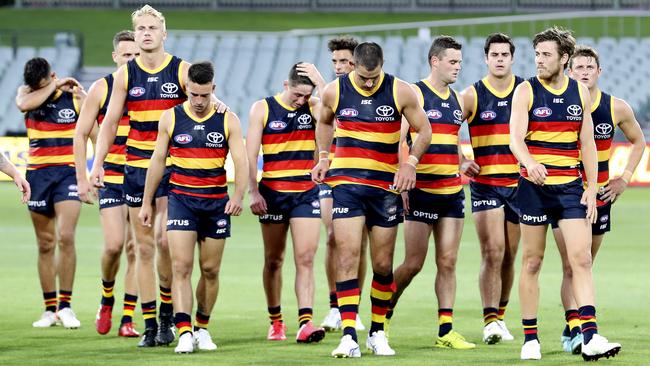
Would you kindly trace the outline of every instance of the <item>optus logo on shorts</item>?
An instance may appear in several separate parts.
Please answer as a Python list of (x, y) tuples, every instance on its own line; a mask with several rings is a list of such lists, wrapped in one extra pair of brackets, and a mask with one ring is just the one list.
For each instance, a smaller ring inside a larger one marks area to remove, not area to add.
[(189, 220), (185, 219), (168, 219), (167, 221), (167, 225), (182, 226), (189, 226)]

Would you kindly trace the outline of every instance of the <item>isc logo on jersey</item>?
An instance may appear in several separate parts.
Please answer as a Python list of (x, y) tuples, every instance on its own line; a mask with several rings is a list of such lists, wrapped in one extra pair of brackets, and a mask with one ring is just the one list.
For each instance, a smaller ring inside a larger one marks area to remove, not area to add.
[(485, 111), (480, 114), (480, 118), (483, 120), (488, 121), (495, 119), (497, 115), (496, 112), (492, 111)]
[(269, 128), (270, 128), (273, 130), (279, 131), (282, 130), (287, 127), (287, 123), (283, 121), (272, 121), (268, 123)]
[(212, 132), (208, 133), (207, 138), (209, 142), (204, 143), (208, 147), (219, 148), (223, 147), (223, 143), (225, 139), (224, 135), (218, 132)]
[(181, 144), (185, 144), (190, 143), (193, 139), (191, 135), (187, 134), (180, 134), (176, 136), (175, 135), (174, 139), (177, 143)]
[(548, 117), (552, 114), (552, 110), (550, 108), (546, 107), (539, 107), (533, 110), (533, 114), (537, 117), (542, 118)]
[(160, 97), (163, 98), (177, 98), (180, 96), (177, 94), (178, 88), (179, 90), (178, 85), (174, 83), (169, 82), (161, 85), (161, 92)]

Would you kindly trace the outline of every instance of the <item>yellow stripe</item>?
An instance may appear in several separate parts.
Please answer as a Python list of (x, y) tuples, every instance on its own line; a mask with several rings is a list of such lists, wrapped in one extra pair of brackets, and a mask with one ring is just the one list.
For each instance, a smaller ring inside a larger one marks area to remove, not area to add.
[(481, 80), (483, 83), (490, 92), (491, 93), (498, 98), (503, 99), (507, 97), (512, 91), (514, 89), (515, 83), (515, 76), (511, 74), (511, 80), (508, 87), (502, 92), (497, 91), (489, 82), (487, 76)]
[(335, 100), (332, 106), (332, 110), (335, 114), (337, 109), (338, 108), (340, 96), (340, 80), (338, 77), (335, 81), (336, 89)]
[(398, 101), (398, 91), (397, 93), (398, 79), (394, 77), (393, 82), (392, 92), (393, 94), (393, 99), (398, 112), (401, 113), (402, 109)]
[(288, 105), (282, 101), (280, 92), (277, 94), (273, 96), (273, 97), (276, 102), (283, 108), (289, 111), (294, 111), (298, 109), (296, 108), (294, 108)]
[(115, 154), (109, 153), (106, 158), (105, 161), (106, 162), (114, 164), (122, 165), (126, 163), (126, 156), (122, 154)]
[(263, 144), (262, 148), (263, 154), (277, 154), (282, 152), (297, 151), (315, 151), (316, 145), (314, 140), (295, 140), (274, 144)]
[(176, 119), (175, 112), (175, 108), (173, 108), (171, 109), (170, 118), (170, 123), (167, 130), (168, 135), (170, 138), (172, 137), (175, 126)]
[[(478, 97), (477, 92), (474, 86), (472, 84), (470, 87), (474, 95), (473, 102), (473, 113), (467, 119), (468, 123), (471, 123), (474, 119), (478, 110), (477, 108), (478, 101)], [(514, 76), (513, 79), (514, 81)]]
[(392, 292), (388, 292), (377, 290), (379, 289), (372, 288), (371, 291), (371, 297), (374, 298), (382, 300), (389, 300), (392, 298), (393, 294)]
[[(458, 143), (458, 135), (453, 134), (442, 134), (434, 133), (436, 134), (432, 134), (431, 140), (431, 144), (436, 144), (457, 145)], [(415, 134), (413, 134), (413, 138), (415, 139)]]
[(519, 166), (516, 164), (497, 164), (493, 165), (489, 165), (481, 166), (480, 171), (480, 175), (500, 174), (517, 173), (519, 170)]
[(154, 319), (156, 317), (156, 313), (154, 312), (152, 313), (143, 313), (143, 317), (145, 320), (148, 319)]
[[(559, 89), (555, 89), (553, 88), (544, 81), (537, 76), (537, 79), (544, 88), (551, 93), (555, 95), (562, 95), (566, 90), (569, 84), (569, 77), (565, 75), (564, 76), (564, 80), (563, 84)], [(584, 107), (584, 102), (583, 104), (583, 109)]]
[(28, 156), (28, 164), (55, 164), (68, 163), (72, 164), (74, 161), (74, 155), (67, 155), (45, 156)]
[(132, 139), (128, 139), (126, 145), (132, 147), (142, 150), (153, 151), (155, 146), (155, 141), (139, 141)]
[(182, 107), (186, 115), (193, 121), (198, 123), (202, 123), (204, 122), (213, 116), (216, 112), (215, 108), (211, 108), (211, 109), (206, 116), (200, 118), (194, 115), (190, 108), (190, 104), (188, 100), (182, 104)]
[(618, 126), (619, 120), (618, 122), (615, 116), (615, 110), (614, 105), (615, 101), (614, 97), (610, 95), (610, 106), (612, 122), (613, 122), (614, 126)]
[(534, 97), (533, 89), (532, 86), (529, 81), (525, 81), (521, 84), (524, 85), (524, 84), (528, 85), (529, 97), (528, 107), (528, 111), (530, 111), (532, 108)]
[(459, 174), (459, 166), (456, 164), (421, 164), (423, 163), (417, 165), (417, 173), (433, 174), (446, 175)]
[(497, 134), (493, 135), (481, 136), (472, 137), (471, 141), (472, 147), (479, 147), (501, 145), (509, 145), (510, 136), (506, 134)]
[(288, 170), (270, 171), (266, 171), (262, 173), (262, 178), (274, 178), (293, 177), (298, 176), (309, 175), (311, 171), (310, 169), (306, 169), (302, 170)]
[(133, 167), (139, 168), (148, 169), (150, 165), (150, 159), (141, 159), (139, 160), (131, 161), (127, 161), (126, 165)]
[(184, 70), (189, 67), (186, 62), (182, 61), (180, 61), (178, 69), (177, 76), (179, 83), (180, 88), (182, 91), (186, 91), (185, 79), (184, 74)]
[(182, 334), (186, 332), (191, 332), (192, 330), (191, 326), (183, 326), (178, 329), (178, 334)]
[(537, 328), (537, 325), (523, 325), (523, 328), (526, 329), (533, 329)]
[(459, 186), (455, 186), (440, 188), (418, 188), (421, 190), (427, 193), (434, 194), (454, 194), (462, 190), (462, 185), (457, 185)]
[(568, 167), (577, 165), (580, 159), (556, 155), (540, 154), (530, 154), (537, 162), (544, 164), (564, 167)]
[[(124, 75), (124, 81), (123, 86), (124, 84), (124, 90), (128, 92), (128, 83), (129, 77), (127, 64), (124, 64), (124, 65), (119, 68), (122, 69), (123, 69)], [(118, 72), (119, 72), (119, 70), (113, 75), (115, 78)], [(115, 80), (114, 78), (114, 84), (115, 84)]]
[(164, 69), (170, 63), (172, 59), (172, 55), (168, 54), (165, 54), (165, 59), (162, 64), (158, 67), (154, 69), (150, 69), (145, 66), (141, 63), (141, 56), (136, 57), (136, 62), (139, 67), (144, 71), (151, 74), (155, 74), (158, 73)]
[(371, 321), (375, 323), (385, 323), (386, 319), (386, 316), (384, 315), (373, 314), (375, 313), (371, 314)]
[(128, 125), (121, 125), (123, 126), (118, 126), (116, 137), (123, 137), (128, 136), (129, 130), (130, 130), (130, 126)]
[(442, 94), (432, 86), (428, 79), (422, 79), (423, 83), (435, 94), (441, 99), (443, 100), (447, 100), (449, 98), (451, 89), (447, 86), (444, 94)]
[(128, 316), (133, 317), (134, 313), (134, 310), (132, 309), (123, 309), (123, 314), (124, 316)]
[(339, 307), (347, 305), (358, 305), (359, 303), (360, 297), (361, 296), (358, 295), (354, 296), (348, 296), (340, 298), (338, 298), (338, 303)]
[(568, 324), (570, 329), (572, 329), (576, 327), (580, 327), (581, 326), (581, 322), (579, 318), (577, 318), (569, 320)]
[(225, 158), (189, 158), (171, 157), (171, 163), (175, 166), (187, 169), (216, 169), (224, 167)]
[(598, 107), (600, 103), (602, 95), (602, 93), (599, 89), (598, 92), (592, 103), (590, 111), (593, 113)]
[(355, 328), (356, 326), (356, 319), (346, 319), (342, 320), (342, 328), (346, 328), (348, 327)]
[(337, 131), (337, 138), (339, 137), (346, 138), (344, 137), (357, 139), (366, 142), (376, 142), (390, 144), (399, 142), (400, 134), (400, 130), (392, 133), (369, 132), (361, 131), (350, 131), (339, 128)]
[(104, 182), (108, 183), (117, 184), (123, 184), (124, 180), (124, 177), (122, 176), (105, 176), (104, 178)]
[[(577, 177), (563, 176), (548, 176), (545, 180), (544, 184), (547, 185), (553, 185), (566, 184), (571, 182), (577, 179)], [(530, 178), (525, 178), (528, 179), (530, 182)]]
[(363, 96), (367, 97), (371, 96), (377, 91), (384, 81), (385, 74), (382, 70), (378, 81), (371, 90), (367, 91), (357, 86), (354, 80), (355, 71), (352, 71), (349, 75), (349, 79), (351, 83), (351, 84), (357, 92)]
[(75, 131), (73, 127), (72, 129), (68, 130), (58, 131), (42, 131), (34, 129), (28, 129), (27, 133), (29, 139), (36, 139), (59, 138), (74, 138)]
[(439, 316), (438, 318), (439, 324), (451, 323), (452, 321), (452, 316), (448, 316), (444, 315), (446, 316)]
[(598, 161), (601, 162), (609, 160), (611, 152), (611, 148), (606, 149), (608, 150), (597, 151)]
[(229, 138), (229, 127), (228, 125), (229, 121), (229, 117), (230, 113), (228, 112), (227, 111), (224, 115), (223, 125), (225, 138), (226, 142)]
[(108, 97), (108, 84), (106, 80), (107, 79), (102, 78), (98, 80), (100, 83), (104, 84), (104, 89), (100, 104), (100, 107), (104, 107), (107, 99)]
[(372, 170), (394, 173), (397, 171), (397, 166), (392, 164), (388, 164), (379, 162), (375, 160), (363, 158), (335, 158), (332, 163), (330, 169), (343, 168), (365, 169)]
[(154, 122), (158, 122), (162, 113), (165, 111), (163, 110), (150, 110), (146, 111), (129, 111), (129, 115), (132, 122), (149, 123)]
[(526, 138), (530, 140), (547, 142), (554, 143), (552, 142), (561, 143), (569, 143), (576, 142), (578, 138), (578, 132), (556, 132), (536, 131), (532, 131), (527, 134)]

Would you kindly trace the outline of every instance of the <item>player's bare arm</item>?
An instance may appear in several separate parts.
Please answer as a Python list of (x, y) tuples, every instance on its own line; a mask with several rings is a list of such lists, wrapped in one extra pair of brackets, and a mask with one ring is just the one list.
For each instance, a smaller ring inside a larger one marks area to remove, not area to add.
[(321, 93), (326, 85), (327, 84), (325, 80), (320, 73), (314, 64), (304, 62), (297, 65), (298, 75), (308, 77), (315, 85), (318, 92)]
[(11, 177), (15, 184), (22, 193), (21, 203), (26, 203), (30, 199), (31, 193), (31, 189), (29, 183), (23, 177), (12, 162), (7, 159), (4, 154), (0, 152), (0, 171)]
[(228, 131), (228, 145), (235, 169), (235, 191), (227, 203), (225, 209), (225, 213), (230, 215), (237, 216), (241, 214), (243, 205), (242, 203), (244, 194), (248, 183), (249, 172), (248, 159), (246, 155), (246, 150), (244, 146), (240, 121), (236, 114), (227, 111)]
[(621, 175), (610, 180), (605, 189), (604, 199), (614, 202), (623, 192), (627, 186), (643, 155), (646, 145), (645, 138), (639, 124), (631, 107), (623, 100), (618, 98), (614, 98), (614, 114), (618, 121), (615, 121), (616, 125), (620, 128), (627, 140), (633, 145), (624, 171)]
[(259, 192), (257, 184), (257, 172), (258, 174), (257, 164), (263, 131), (263, 124), (267, 106), (265, 100), (259, 100), (252, 105), (249, 116), (249, 124), (247, 138), (246, 148), (249, 165), (248, 183), (248, 187), (250, 198), (250, 207), (253, 214), (258, 215), (262, 215), (266, 214), (267, 208), (266, 202)]
[(580, 202), (587, 207), (587, 220), (592, 223), (595, 223), (597, 218), (596, 205), (596, 196), (598, 192), (597, 181), (598, 163), (596, 146), (594, 140), (593, 123), (590, 110), (588, 107), (592, 105), (590, 94), (588, 88), (584, 85), (579, 83), (583, 100), (583, 119), (579, 137), (582, 163), (586, 177), (584, 178), (587, 184), (585, 191)]
[(69, 77), (58, 79), (53, 76), (48, 84), (36, 90), (32, 90), (29, 86), (23, 85), (18, 88), (17, 95), (15, 101), (17, 106), (21, 112), (25, 112), (33, 110), (37, 108), (45, 102), (52, 94), (57, 89), (73, 92), (74, 88), (84, 89), (76, 79)]
[(531, 87), (528, 82), (524, 82), (516, 87), (513, 97), (512, 108), (510, 120), (510, 149), (522, 166), (526, 168), (528, 175), (532, 182), (539, 185), (543, 185), (548, 173), (545, 167), (534, 159), (529, 152), (524, 140), (528, 130), (528, 107), (531, 102)]
[(416, 174), (416, 167), (419, 160), (428, 148), (431, 142), (431, 127), (427, 117), (415, 93), (410, 85), (405, 82), (398, 79), (397, 91), (396, 96), (398, 104), (402, 107), (402, 115), (408, 120), (409, 128), (417, 134), (411, 146), (408, 160), (400, 165), (395, 176), (394, 185), (397, 191), (403, 191), (415, 188)]
[(312, 180), (318, 183), (322, 182), (329, 168), (329, 151), (333, 140), (334, 130), (334, 108), (336, 108), (336, 96), (338, 85), (336, 80), (327, 84), (323, 90), (321, 97), (321, 104), (318, 113), (318, 121), (315, 132), (319, 161), (312, 170)]

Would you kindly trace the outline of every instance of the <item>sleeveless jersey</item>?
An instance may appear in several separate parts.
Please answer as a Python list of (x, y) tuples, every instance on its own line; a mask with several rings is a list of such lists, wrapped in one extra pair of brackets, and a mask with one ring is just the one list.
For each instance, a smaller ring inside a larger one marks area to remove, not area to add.
[[(578, 144), (580, 131), (583, 119), (584, 106), (578, 82), (565, 76), (564, 86), (557, 91), (542, 83), (536, 76), (528, 79), (532, 90), (531, 101), (528, 114), (529, 122), (525, 142), (532, 157), (538, 162), (544, 165), (549, 173), (544, 184), (549, 185), (566, 184), (578, 178), (579, 151)], [(522, 165), (521, 174), (524, 178), (528, 177), (526, 169)]]
[[(117, 133), (112, 145), (110, 147), (104, 163), (105, 178), (104, 179), (106, 183), (122, 184), (124, 177), (124, 165), (126, 161), (126, 142), (129, 130), (129, 122), (128, 111), (125, 109), (122, 116), (119, 121)], [(97, 118), (98, 125), (101, 125), (105, 117), (111, 96), (114, 78), (113, 74), (109, 74), (102, 79), (106, 84), (107, 88), (102, 100), (99, 112)]]
[[(425, 111), (431, 126), (432, 132), (431, 142), (426, 151), (421, 158), (417, 167), (416, 187), (430, 194), (451, 194), (456, 193), (462, 189), (461, 180), (459, 172), (458, 133), (462, 123), (462, 111), (457, 94), (453, 89), (448, 88), (446, 95), (441, 94), (432, 87), (428, 80), (422, 80), (414, 84), (417, 88), (420, 102)], [(415, 133), (411, 131), (411, 140), (415, 138)]]
[(171, 162), (170, 190), (174, 193), (206, 198), (224, 198), (227, 194), (227, 181), (225, 167), (225, 161), (229, 150), (228, 145), (228, 121), (227, 114), (218, 113), (214, 110), (201, 119), (191, 115), (189, 101), (172, 108), (173, 121), (169, 131), (170, 141), (169, 153)]
[(153, 152), (158, 131), (158, 121), (163, 111), (182, 103), (188, 98), (183, 90), (183, 81), (180, 72), (181, 59), (167, 54), (165, 60), (161, 66), (154, 70), (148, 69), (140, 63), (139, 57), (128, 62), (126, 66), (127, 76), (127, 100), (126, 104), (130, 119), (130, 128), (126, 144), (127, 150), (126, 164), (133, 167), (148, 168), (150, 159)]
[(609, 160), (611, 151), (611, 147), (614, 135), (616, 125), (614, 111), (614, 97), (603, 92), (599, 92), (595, 99), (591, 109), (594, 128), (594, 135), (597, 152), (598, 162), (598, 175), (597, 182), (599, 188), (607, 185), (609, 181)]
[(29, 150), (27, 162), (27, 170), (33, 170), (53, 166), (74, 166), (73, 141), (79, 109), (72, 93), (57, 90), (40, 106), (36, 109), (25, 113), (25, 120), (29, 144)]
[(326, 182), (333, 187), (340, 184), (360, 184), (390, 190), (398, 167), (398, 158), (401, 122), (401, 109), (398, 105), (395, 96), (397, 81), (395, 77), (389, 74), (382, 73), (381, 78), (374, 90), (366, 91), (354, 84), (354, 72), (337, 78), (337, 100), (333, 108), (336, 120), (336, 148)]
[(266, 106), (266, 115), (263, 122), (264, 126), (262, 134), (263, 169), (261, 183), (273, 190), (280, 192), (305, 192), (316, 186), (311, 179), (310, 173), (315, 164), (315, 122), (309, 102), (297, 109), (291, 107), (283, 103), (278, 95), (264, 99)]
[(497, 91), (488, 83), (486, 78), (473, 84), (476, 96), (474, 109), (475, 113), (467, 119), (475, 161), (480, 167), (479, 174), (472, 179), (476, 182), (492, 186), (509, 187), (516, 187), (519, 174), (519, 168), (517, 159), (510, 150), (509, 145), (510, 136), (509, 125), (513, 93), (516, 86), (524, 80), (514, 75), (508, 89), (501, 93)]

